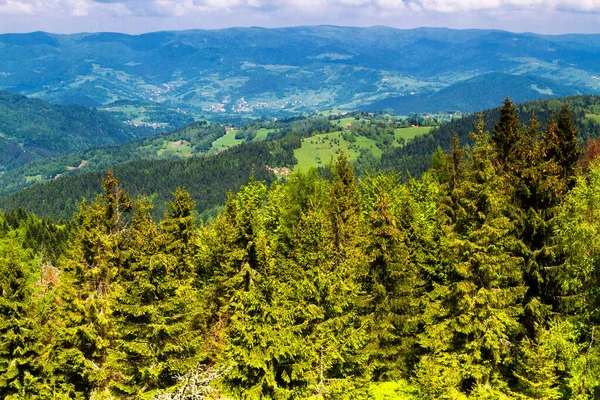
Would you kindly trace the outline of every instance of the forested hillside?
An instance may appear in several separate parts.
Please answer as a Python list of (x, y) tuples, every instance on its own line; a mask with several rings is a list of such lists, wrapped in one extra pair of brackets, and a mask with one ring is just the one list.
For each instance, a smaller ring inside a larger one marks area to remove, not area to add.
[[(226, 199), (222, 212), (209, 224), (198, 224), (195, 204), (188, 192), (175, 188), (163, 217), (153, 221), (151, 199), (133, 197), (110, 172), (102, 180), (103, 193), (92, 202), (82, 202), (70, 228), (43, 228), (40, 243), (66, 243), (53, 258), (25, 241), (34, 218), (20, 212), (0, 217), (0, 295), (0, 395), (4, 398), (180, 399), (201, 398), (290, 399), (592, 399), (600, 397), (600, 348), (596, 328), (600, 322), (600, 222), (600, 166), (596, 151), (588, 151), (582, 160), (577, 127), (567, 106), (562, 106), (543, 127), (534, 119), (523, 125), (514, 104), (506, 100), (490, 132), (484, 120), (478, 119), (468, 147), (454, 134), (450, 151), (436, 153), (434, 167), (420, 177), (402, 182), (395, 173), (373, 173), (359, 180), (343, 151), (329, 167), (325, 177), (316, 170), (291, 174), (285, 182), (265, 182), (258, 176)], [(223, 156), (247, 148), (273, 153), (268, 141), (230, 148), (211, 161), (227, 165), (234, 160)], [(290, 154), (281, 148), (280, 158)]]
[(125, 162), (137, 160), (149, 160), (182, 158), (202, 154), (210, 150), (214, 141), (225, 135), (225, 128), (220, 125), (209, 125), (205, 122), (198, 122), (176, 131), (162, 134), (116, 146), (111, 146), (96, 148), (63, 156), (37, 160), (26, 165), (6, 172), (0, 176), (0, 195), (6, 195), (40, 182), (46, 182), (65, 176), (94, 171), (104, 170)]
[[(377, 167), (384, 170), (393, 169), (403, 173), (407, 171), (414, 176), (418, 176), (430, 168), (432, 159), (438, 148), (448, 151), (451, 147), (453, 134), (457, 134), (464, 146), (473, 143), (469, 134), (474, 128), (479, 116), (474, 114), (450, 122), (432, 130), (428, 133), (416, 137), (404, 146), (385, 150)], [(574, 120), (580, 132), (579, 139), (582, 146), (588, 138), (594, 139), (600, 136), (600, 96), (575, 96), (562, 99), (539, 100), (528, 102), (518, 105), (519, 120), (523, 123), (529, 123), (533, 115), (537, 122), (545, 126), (554, 114), (558, 113), (564, 104), (568, 105), (573, 115)], [(494, 108), (483, 111), (483, 117), (486, 123), (485, 128), (491, 130), (500, 116), (499, 108)]]
[[(599, 75), (600, 41), (596, 35), (547, 35), (521, 34), (492, 30), (457, 30), (434, 28), (403, 30), (378, 26), (366, 28), (330, 26), (307, 26), (275, 29), (253, 28), (159, 32), (137, 35), (114, 33), (85, 33), (70, 35), (56, 35), (42, 32), (0, 35), (0, 89), (36, 96), (55, 103), (80, 104), (97, 107), (105, 106), (120, 100), (152, 102), (188, 111), (206, 113), (212, 116), (270, 116), (326, 109), (334, 107), (350, 110), (376, 103), (414, 112), (439, 112), (449, 110), (475, 111), (492, 106), (508, 95), (519, 101), (548, 96), (562, 96), (580, 93), (597, 93), (600, 89)], [(482, 86), (486, 88), (475, 98), (468, 89)], [(445, 88), (449, 89), (437, 96), (433, 93)]]
[(378, 101), (363, 108), (370, 111), (378, 111), (387, 109), (398, 115), (407, 115), (411, 113), (432, 113), (453, 110), (458, 110), (472, 113), (491, 108), (508, 96), (514, 101), (520, 103), (527, 101), (552, 97), (562, 97), (590, 92), (583, 87), (570, 86), (548, 79), (527, 75), (516, 75), (494, 72), (475, 77), (464, 81), (459, 82), (433, 93), (419, 94), (409, 96), (393, 97)]
[[(222, 206), (228, 191), (232, 190), (236, 191), (252, 177), (270, 182), (276, 179), (275, 174), (264, 166), (269, 165), (291, 165), (293, 161), (293, 149), (299, 139), (290, 137), (283, 141), (250, 143), (246, 145), (234, 147), (210, 158), (196, 157), (180, 160), (143, 160), (116, 165), (114, 169), (115, 176), (123, 180), (123, 187), (135, 197), (145, 195), (150, 197), (155, 205), (154, 216), (159, 216), (163, 214), (171, 193), (178, 187), (184, 187), (192, 193), (197, 202), (199, 212), (206, 212), (210, 215), (213, 208)], [(95, 172), (59, 179), (48, 184), (35, 186), (1, 199), (1, 209), (13, 209), (22, 207), (41, 216), (57, 219), (69, 219), (82, 199), (93, 199), (99, 191), (101, 179), (103, 172)]]
[(117, 119), (111, 114), (73, 105), (67, 106), (52, 105), (41, 100), (5, 92), (0, 92), (0, 171), (7, 171), (21, 166), (40, 158), (62, 155), (87, 149), (93, 147), (124, 143), (141, 137), (148, 136), (155, 133), (152, 128), (127, 125)]
[[(277, 121), (261, 120), (245, 124), (236, 129), (216, 124), (196, 123), (184, 129), (115, 147), (101, 148), (35, 163), (9, 172), (0, 176), (0, 194), (8, 195), (0, 200), (0, 206), (6, 209), (22, 207), (43, 216), (63, 219), (70, 217), (81, 199), (92, 200), (99, 191), (100, 171), (112, 167), (124, 186), (137, 195), (150, 195), (158, 199), (155, 212), (161, 215), (172, 190), (179, 186), (187, 188), (198, 203), (198, 210), (202, 213), (223, 202), (227, 191), (247, 182), (252, 173), (261, 174), (272, 171), (283, 177), (293, 168), (323, 167), (343, 149), (364, 169), (372, 165), (387, 147), (400, 146), (409, 138), (427, 131), (431, 127), (411, 128), (409, 123), (422, 123), (415, 117), (403, 119), (387, 115), (382, 116), (356, 113), (325, 117), (296, 117)], [(218, 196), (208, 200), (204, 191), (207, 186), (217, 189)], [(47, 185), (38, 185), (18, 193), (13, 192), (39, 182), (51, 180)], [(224, 150), (238, 146), (233, 152)], [(210, 157), (204, 161), (197, 157)], [(437, 121), (427, 120), (432, 125)], [(284, 167), (288, 172), (282, 173)]]
[[(99, 149), (28, 166), (0, 176), (1, 189), (0, 208), (7, 209), (22, 207), (43, 217), (68, 219), (82, 199), (92, 200), (99, 192), (100, 170), (112, 167), (124, 187), (134, 195), (146, 195), (156, 198), (154, 215), (162, 215), (171, 192), (178, 187), (186, 188), (197, 203), (199, 212), (204, 213), (223, 203), (228, 189), (238, 189), (254, 173), (265, 173), (266, 167), (293, 170), (306, 170), (313, 166), (326, 173), (326, 165), (343, 149), (354, 164), (359, 177), (372, 170), (397, 171), (405, 180), (408, 175), (419, 176), (432, 166), (432, 158), (439, 149), (450, 150), (452, 137), (455, 132), (465, 147), (472, 145), (469, 134), (475, 127), (478, 118), (475, 114), (454, 119), (437, 127), (410, 126), (428, 124), (439, 125), (435, 118), (415, 117), (401, 118), (386, 114), (356, 113), (325, 117), (298, 117), (280, 121), (264, 120), (242, 125), (239, 129), (226, 131), (223, 126), (198, 123), (185, 129), (113, 148)], [(533, 112), (544, 130), (552, 116), (558, 113), (564, 103), (568, 104), (580, 133), (579, 137), (582, 147), (586, 139), (600, 137), (600, 96), (577, 96), (564, 99), (534, 101), (519, 105), (519, 117), (522, 123), (529, 123)], [(496, 107), (483, 113), (487, 129), (491, 130), (499, 117), (499, 111)], [(32, 185), (32, 176), (42, 180), (52, 180), (59, 174), (66, 176), (43, 185), (36, 185), (20, 192), (13, 191)], [(222, 151), (232, 146), (238, 146), (232, 153)], [(208, 197), (204, 192), (205, 186), (212, 188)], [(210, 157), (205, 160), (196, 159), (193, 155)], [(83, 160), (87, 161), (81, 168), (65, 167), (81, 165)], [(223, 179), (229, 175), (233, 176), (231, 180)], [(135, 160), (125, 164), (119, 162)], [(283, 179), (288, 173), (280, 174)]]

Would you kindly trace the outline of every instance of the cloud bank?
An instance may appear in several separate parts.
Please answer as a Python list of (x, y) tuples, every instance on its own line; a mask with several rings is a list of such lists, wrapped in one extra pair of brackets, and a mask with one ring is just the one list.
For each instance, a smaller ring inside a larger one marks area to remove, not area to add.
[[(57, 31), (96, 30), (114, 30), (134, 32), (168, 29), (211, 28), (254, 25), (267, 26), (306, 25), (327, 23), (345, 25), (372, 25), (379, 24), (400, 27), (412, 27), (416, 24), (434, 26), (498, 28), (502, 29), (526, 31), (564, 31), (574, 27), (588, 26), (588, 31), (599, 31), (596, 21), (600, 13), (600, 0), (0, 0), (0, 32), (6, 32), (17, 27), (21, 30), (33, 30), (40, 29)], [(580, 16), (585, 15), (581, 21), (572, 21)]]
[(228, 12), (265, 12), (290, 11), (309, 14), (322, 11), (339, 12), (360, 12), (365, 10), (385, 12), (432, 12), (447, 13), (481, 11), (527, 10), (553, 10), (581, 12), (600, 12), (600, 0), (0, 0), (0, 14), (24, 14), (31, 15), (63, 12), (75, 16), (85, 16), (93, 12), (120, 13), (124, 15), (137, 15), (180, 16), (193, 13)]

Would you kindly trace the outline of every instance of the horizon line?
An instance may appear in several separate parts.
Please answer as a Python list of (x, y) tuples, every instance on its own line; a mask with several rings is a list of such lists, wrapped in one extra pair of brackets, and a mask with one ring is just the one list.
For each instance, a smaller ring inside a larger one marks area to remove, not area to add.
[(181, 29), (150, 30), (145, 32), (137, 33), (129, 33), (121, 31), (106, 31), (102, 30), (96, 31), (84, 31), (72, 33), (64, 33), (40, 30), (24, 32), (6, 32), (0, 33), (0, 36), (11, 35), (29, 35), (39, 33), (58, 36), (71, 36), (101, 34), (117, 34), (127, 36), (142, 36), (151, 34), (162, 33), (209, 32), (214, 32), (230, 30), (247, 30), (256, 29), (269, 30), (273, 31), (278, 30), (308, 28), (327, 28), (350, 29), (366, 30), (371, 29), (382, 28), (397, 31), (439, 30), (444, 30), (462, 32), (476, 31), (483, 32), (503, 32), (515, 34), (543, 36), (551, 36), (555, 37), (576, 35), (581, 36), (589, 36), (600, 35), (600, 33), (579, 33), (575, 32), (567, 33), (550, 34), (546, 33), (538, 33), (530, 31), (514, 31), (506, 29), (466, 28), (462, 29), (458, 28), (427, 26), (423, 26), (412, 28), (400, 28), (383, 25), (355, 26), (349, 25), (319, 24), (308, 24), (306, 25), (293, 25), (277, 27), (268, 27), (255, 25), (249, 26), (235, 26), (220, 28), (203, 28)]

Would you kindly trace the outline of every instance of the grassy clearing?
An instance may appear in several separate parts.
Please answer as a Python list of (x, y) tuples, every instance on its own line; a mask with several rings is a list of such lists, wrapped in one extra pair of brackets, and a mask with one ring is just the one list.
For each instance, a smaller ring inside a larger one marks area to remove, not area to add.
[(243, 142), (243, 140), (239, 139), (235, 139), (236, 130), (229, 130), (227, 134), (216, 140), (213, 144), (212, 148), (216, 151), (220, 151), (228, 148), (234, 146)]
[(324, 116), (327, 117), (335, 114), (336, 115), (344, 114), (349, 112), (346, 110), (342, 110), (335, 108), (333, 109), (327, 110), (323, 110), (318, 113), (320, 116)]
[(125, 115), (127, 119), (131, 120), (133, 122), (143, 122), (144, 119), (148, 110), (144, 107), (139, 107), (131, 105), (125, 105), (121, 106), (113, 106), (108, 108), (104, 108), (105, 111), (121, 113)]
[(372, 383), (369, 388), (369, 399), (376, 400), (394, 400), (398, 399), (409, 400), (415, 400), (419, 398), (416, 389), (407, 382), (403, 380), (399, 381)]
[(25, 178), (27, 183), (38, 183), (43, 181), (44, 180), (41, 174), (37, 175), (31, 176), (26, 176)]
[[(213, 147), (214, 151), (220, 151), (239, 144), (243, 143), (245, 141), (242, 139), (236, 139), (235, 136), (237, 132), (236, 130), (230, 130), (226, 135), (213, 142)], [(261, 128), (256, 131), (256, 135), (252, 142), (263, 141), (267, 139), (268, 134), (275, 129), (271, 129)]]
[(414, 138), (415, 136), (427, 133), (433, 128), (431, 127), (411, 127), (409, 128), (404, 128), (396, 129), (394, 133), (397, 140), (403, 138), (404, 140), (408, 140)]
[(166, 156), (179, 157), (188, 157), (192, 156), (192, 149), (189, 142), (185, 141), (177, 141), (171, 142), (166, 143), (166, 147), (158, 150), (156, 154), (160, 157)]
[(343, 118), (336, 120), (331, 121), (333, 125), (340, 126), (344, 128), (348, 128), (350, 124), (357, 123), (361, 121), (366, 121), (364, 120), (357, 120), (353, 117), (345, 117), (347, 118)]
[(322, 134), (303, 139), (301, 148), (295, 150), (294, 154), (299, 163), (295, 167), (296, 170), (306, 170), (313, 167), (318, 167), (325, 166), (334, 158), (338, 155), (342, 148), (347, 154), (350, 160), (354, 160), (359, 156), (361, 147), (370, 150), (376, 158), (381, 157), (382, 152), (376, 145), (375, 141), (364, 137), (358, 137), (354, 143), (346, 141), (339, 132), (331, 132), (333, 133)]
[(256, 131), (256, 137), (252, 140), (255, 141), (262, 141), (266, 140), (269, 133), (273, 131), (274, 131), (274, 129), (270, 129), (262, 128)]
[(586, 114), (586, 118), (594, 120), (595, 122), (600, 123), (600, 114)]

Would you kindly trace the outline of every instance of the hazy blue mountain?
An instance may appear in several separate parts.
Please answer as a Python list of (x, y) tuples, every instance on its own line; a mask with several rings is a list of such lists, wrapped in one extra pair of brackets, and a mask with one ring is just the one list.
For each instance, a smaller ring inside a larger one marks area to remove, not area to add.
[(475, 112), (491, 108), (500, 103), (508, 96), (515, 102), (521, 102), (552, 97), (562, 97), (586, 93), (585, 88), (578, 88), (574, 86), (568, 86), (552, 80), (528, 75), (515, 75), (500, 73), (489, 73), (456, 83), (438, 91), (421, 95), (408, 95), (383, 99), (363, 108), (369, 111), (375, 111), (388, 109), (397, 114), (422, 113), (432, 113), (440, 111), (446, 111), (459, 110), (465, 112)]
[[(558, 95), (580, 92), (597, 93), (600, 87), (600, 35), (573, 35), (551, 36), (484, 30), (417, 29), (401, 30), (383, 27), (360, 28), (316, 26), (274, 29), (246, 28), (152, 33), (134, 36), (114, 33), (59, 35), (41, 33), (0, 35), (0, 88), (36, 96), (57, 103), (77, 103), (95, 107), (123, 99), (151, 101), (191, 111), (220, 114), (229, 113), (274, 114), (283, 110), (302, 111), (334, 107), (357, 108), (388, 98), (396, 98), (405, 95), (427, 95), (460, 82), (490, 73), (527, 75), (532, 85), (549, 88)], [(503, 81), (484, 78), (490, 92), (501, 92), (505, 87)], [(460, 109), (473, 93), (450, 102), (445, 108)], [(575, 87), (572, 93), (562, 87)], [(475, 93), (484, 98), (486, 93)]]

